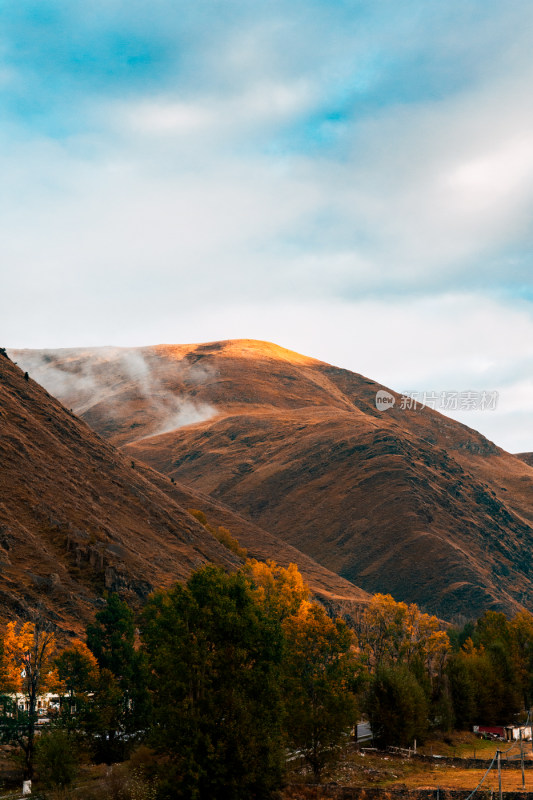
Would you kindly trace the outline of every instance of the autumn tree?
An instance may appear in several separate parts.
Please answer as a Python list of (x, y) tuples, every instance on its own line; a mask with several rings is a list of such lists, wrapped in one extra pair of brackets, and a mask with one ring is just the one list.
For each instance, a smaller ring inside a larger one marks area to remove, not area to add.
[(284, 625), (285, 641), (285, 701), (286, 725), (290, 746), (302, 753), (312, 768), (315, 779), (319, 781), (326, 765), (338, 758), (338, 749), (357, 720), (355, 694), (360, 667), (356, 656), (354, 635), (343, 620), (331, 620), (322, 606), (303, 602), (297, 613), (286, 618)]
[(249, 558), (244, 566), (244, 573), (249, 579), (254, 599), (262, 607), (266, 614), (280, 621), (298, 613), (301, 607), (310, 598), (310, 591), (296, 565), (292, 563), (287, 567), (283, 567), (271, 560), (264, 562)]
[(7, 624), (3, 641), (5, 678), (7, 691), (24, 695), (26, 709), (22, 712), (16, 704), (12, 711), (13, 716), (4, 719), (3, 731), (5, 736), (17, 742), (24, 754), (24, 767), (25, 779), (32, 780), (34, 768), (35, 733), (37, 719), (37, 709), (38, 697), (57, 683), (57, 676), (52, 662), (56, 647), (54, 634), (42, 620), (36, 623), (28, 622), (21, 624), (11, 622)]
[(416, 659), (422, 661), (429, 675), (442, 671), (446, 655), (450, 648), (450, 642), (437, 617), (422, 613), (416, 604), (409, 604), (395, 601), (391, 595), (376, 594), (372, 598), (363, 615), (359, 633), (359, 639), (362, 650), (366, 655), (371, 666), (376, 667), (382, 664), (393, 664), (402, 663), (408, 666)]
[(91, 694), (96, 690), (99, 679), (99, 669), (97, 660), (85, 643), (76, 639), (72, 644), (61, 651), (54, 662), (57, 673), (58, 685), (62, 700), (62, 709), (68, 720), (75, 712), (79, 715), (88, 705)]

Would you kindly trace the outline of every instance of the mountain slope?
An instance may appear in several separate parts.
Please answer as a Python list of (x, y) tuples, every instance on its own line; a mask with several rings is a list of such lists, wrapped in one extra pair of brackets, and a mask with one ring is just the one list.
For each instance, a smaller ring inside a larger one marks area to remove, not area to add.
[(533, 453), (529, 452), (524, 452), (526, 453), (520, 453), (516, 454), (516, 457), (523, 461), (530, 466), (533, 466)]
[(403, 409), (397, 394), (395, 406), (383, 413), (375, 407), (376, 392), (383, 387), (364, 377), (265, 343), (244, 340), (197, 345), (163, 346), (133, 350), (106, 349), (34, 352), (18, 351), (16, 357), (109, 440), (124, 447), (127, 453), (222, 503), (368, 591), (387, 591), (448, 618), (456, 615), (473, 616), (488, 607), (511, 612), (523, 606), (533, 608), (533, 579), (529, 565), (533, 533), (533, 469), (470, 429), (427, 408)]
[[(241, 562), (215, 539), (181, 506), (180, 501), (197, 508), (205, 499), (171, 484), (170, 480), (126, 456), (102, 439), (21, 371), (7, 357), (0, 355), (0, 594), (3, 617), (44, 615), (66, 634), (78, 631), (98, 606), (103, 590), (117, 591), (135, 603), (154, 589), (185, 578), (203, 563), (214, 562), (230, 567)], [(317, 591), (324, 589), (329, 599), (349, 602), (364, 599), (365, 594), (304, 556), (303, 573)], [(258, 556), (275, 557), (279, 554), (281, 563), (287, 563), (297, 555), (291, 548), (256, 528), (253, 536), (258, 542)], [(245, 530), (245, 522), (224, 508), (204, 508), (215, 523)]]

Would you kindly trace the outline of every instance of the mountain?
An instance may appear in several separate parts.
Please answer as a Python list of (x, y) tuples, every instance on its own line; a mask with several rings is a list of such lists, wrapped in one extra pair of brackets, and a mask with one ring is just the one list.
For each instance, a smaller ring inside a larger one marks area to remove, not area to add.
[(2, 618), (45, 616), (66, 636), (78, 633), (99, 606), (104, 590), (117, 591), (132, 603), (140, 603), (152, 590), (185, 578), (202, 564), (214, 562), (230, 568), (242, 562), (186, 511), (186, 507), (203, 509), (212, 525), (225, 525), (250, 545), (250, 555), (260, 558), (276, 558), (284, 565), (299, 558), (302, 571), (314, 591), (333, 604), (360, 602), (366, 598), (363, 592), (262, 530), (198, 493), (185, 489), (102, 440), (89, 426), (64, 407), (0, 351), (0, 593)]
[(520, 459), (530, 466), (533, 466), (533, 453), (529, 452), (524, 452), (526, 453), (520, 453), (516, 454), (516, 457)]
[(166, 345), (134, 349), (105, 348), (47, 351), (16, 351), (13, 357), (103, 436), (128, 455), (181, 482), (191, 491), (201, 492), (303, 552), (333, 572), (371, 592), (385, 591), (447, 618), (474, 616), (489, 608), (511, 613), (524, 606), (533, 609), (533, 573), (529, 565), (533, 536), (533, 467), (499, 448), (477, 432), (426, 407), (404, 408), (399, 395), (389, 390), (396, 403), (385, 411), (376, 409), (376, 393), (385, 388), (362, 376), (264, 342), (238, 340), (194, 345)]

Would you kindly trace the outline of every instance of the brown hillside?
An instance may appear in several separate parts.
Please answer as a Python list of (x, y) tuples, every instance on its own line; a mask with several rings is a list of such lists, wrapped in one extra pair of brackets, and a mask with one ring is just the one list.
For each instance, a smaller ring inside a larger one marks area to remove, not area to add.
[(533, 609), (533, 583), (530, 571), (530, 554), (533, 541), (533, 468), (502, 450), (476, 432), (429, 409), (402, 410), (397, 394), (395, 407), (383, 413), (375, 407), (376, 392), (383, 387), (359, 375), (299, 355), (264, 342), (234, 341), (188, 346), (161, 346), (131, 350), (106, 349), (35, 352), (21, 351), (15, 355), (40, 381), (58, 394), (111, 442), (125, 446), (128, 453), (232, 509), (368, 591), (389, 591), (399, 599), (414, 601), (444, 617), (473, 616), (488, 608), (512, 612), (523, 605)]
[[(0, 355), (0, 592), (3, 617), (27, 617), (40, 613), (52, 620), (66, 634), (78, 631), (93, 613), (104, 590), (116, 590), (131, 601), (142, 599), (153, 589), (186, 578), (192, 570), (209, 561), (230, 567), (240, 560), (220, 544), (179, 503), (205, 510), (216, 524), (225, 524), (247, 541), (246, 523), (222, 508), (209, 508), (209, 501), (171, 484), (170, 479), (120, 453), (72, 414), (4, 356)], [(303, 571), (313, 588), (338, 602), (364, 599), (364, 594), (307, 558), (303, 558)], [(295, 559), (295, 550), (255, 528), (256, 551), (251, 547), (251, 555), (277, 557), (283, 564)]]
[(533, 466), (533, 453), (527, 452), (525, 453), (520, 453), (516, 454), (516, 457), (523, 461), (530, 466)]

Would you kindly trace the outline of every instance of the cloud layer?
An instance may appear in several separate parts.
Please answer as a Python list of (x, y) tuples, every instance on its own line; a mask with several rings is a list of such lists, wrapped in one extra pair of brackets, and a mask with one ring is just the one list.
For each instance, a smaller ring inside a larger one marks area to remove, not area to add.
[[(260, 336), (368, 374), (397, 388), (473, 388), (480, 375), (501, 393), (505, 408), (478, 428), (509, 448), (533, 450), (530, 385), (532, 312), (533, 106), (531, 100), (533, 7), (525, 1), (430, 4), (413, 0), (403, 3), (348, 0), (335, 4), (313, 0), (259, 4), (245, 0), (181, 2), (108, 0), (83, 6), (58, 0), (8, 2), (0, 51), (0, 97), (4, 122), (0, 136), (0, 235), (3, 307), (0, 328), (5, 346), (49, 347), (91, 344), (133, 344)], [(375, 320), (393, 320), (392, 329), (411, 332), (399, 340)], [(504, 401), (505, 387), (512, 387), (512, 400)]]

